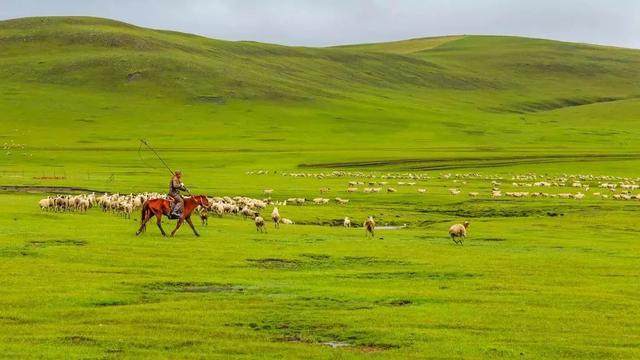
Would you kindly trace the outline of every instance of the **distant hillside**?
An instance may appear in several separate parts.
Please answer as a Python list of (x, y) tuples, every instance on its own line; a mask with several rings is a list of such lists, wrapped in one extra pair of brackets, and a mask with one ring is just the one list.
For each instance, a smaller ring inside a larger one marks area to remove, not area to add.
[[(111, 20), (83, 17), (45, 17), (0, 21), (0, 123), (12, 125), (3, 140), (45, 149), (79, 149), (97, 153), (90, 161), (104, 164), (102, 149), (137, 150), (137, 139), (145, 136), (161, 147), (189, 149), (199, 154), (184, 153), (181, 162), (195, 161), (203, 148), (213, 151), (206, 161), (228, 158), (212, 154), (252, 151), (274, 151), (290, 154), (289, 165), (364, 162), (393, 160), (402, 165), (406, 159), (480, 156), (478, 150), (494, 158), (498, 152), (507, 157), (527, 151), (546, 158), (550, 153), (573, 154), (578, 160), (587, 154), (612, 152), (635, 153), (640, 130), (640, 51), (636, 50), (515, 37), (466, 35), (325, 48), (292, 47), (252, 42), (221, 41), (182, 33), (147, 29)], [(83, 164), (74, 156), (65, 161), (47, 152), (41, 160), (24, 161), (14, 155), (5, 155), (15, 167)], [(255, 166), (269, 157), (261, 154), (245, 166)], [(129, 153), (126, 158), (138, 166), (138, 155)]]
[(85, 17), (43, 17), (0, 21), (0, 78), (4, 81), (54, 84), (106, 91), (120, 91), (160, 94), (199, 101), (221, 102), (231, 99), (256, 99), (276, 101), (352, 98), (355, 94), (418, 97), (437, 102), (440, 90), (480, 94), (488, 92), (502, 101), (487, 101), (486, 108), (492, 111), (518, 111), (631, 97), (640, 95), (640, 51), (515, 37), (479, 36), (457, 36), (417, 39), (396, 42), (327, 48), (290, 47), (252, 42), (231, 42), (174, 32), (147, 29), (111, 20)]

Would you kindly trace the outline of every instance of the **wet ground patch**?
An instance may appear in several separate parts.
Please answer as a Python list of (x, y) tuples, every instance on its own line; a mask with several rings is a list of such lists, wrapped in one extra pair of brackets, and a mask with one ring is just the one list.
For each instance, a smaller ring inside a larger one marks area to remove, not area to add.
[(335, 322), (328, 323), (312, 322), (301, 320), (264, 320), (260, 322), (230, 324), (227, 326), (248, 327), (255, 331), (268, 333), (272, 336), (272, 340), (276, 342), (293, 342), (311, 344), (321, 346), (326, 346), (338, 349), (345, 349), (361, 351), (382, 351), (400, 348), (400, 345), (380, 338), (385, 334), (376, 334), (369, 331), (351, 328), (347, 325)]
[(410, 263), (402, 260), (390, 259), (382, 259), (377, 257), (367, 256), (347, 256), (339, 259), (338, 263), (345, 265), (409, 265)]
[(130, 299), (106, 299), (94, 301), (89, 304), (90, 307), (112, 307), (125, 306), (143, 304), (148, 303), (152, 303), (146, 297), (142, 297), (142, 298), (138, 300)]
[(474, 236), (473, 240), (476, 241), (496, 242), (502, 242), (506, 241), (506, 238), (475, 238)]
[(402, 280), (442, 280), (446, 281), (472, 279), (481, 276), (481, 274), (458, 272), (430, 272), (408, 271), (395, 271), (391, 272), (368, 272), (347, 274), (336, 276), (339, 278), (363, 279), (372, 280), (389, 280), (393, 279)]
[(0, 247), (0, 258), (22, 257), (23, 256), (37, 256), (36, 252), (24, 246), (6, 246), (4, 247)]
[(37, 255), (34, 249), (39, 249), (51, 247), (65, 247), (63, 246), (81, 247), (85, 246), (89, 243), (85, 240), (73, 239), (55, 239), (53, 240), (34, 240), (26, 242), (23, 246), (9, 246), (0, 248), (0, 257), (32, 256)]
[(412, 300), (406, 299), (392, 299), (388, 300), (379, 300), (375, 302), (378, 305), (396, 307), (401, 307), (411, 305), (414, 303)]
[(143, 287), (147, 290), (158, 292), (171, 292), (194, 293), (211, 293), (234, 292), (244, 292), (245, 288), (241, 286), (227, 283), (203, 282), (180, 282), (169, 281), (165, 282), (155, 282), (147, 284)]
[(70, 335), (72, 336), (68, 336), (60, 338), (60, 341), (67, 344), (76, 345), (95, 345), (99, 342), (96, 339), (89, 337), (81, 335)]
[(251, 266), (266, 269), (300, 269), (302, 262), (297, 260), (288, 259), (280, 258), (258, 258), (256, 259), (250, 258), (246, 260)]
[(267, 269), (298, 270), (320, 269), (331, 268), (338, 268), (358, 266), (379, 266), (390, 265), (401, 266), (411, 264), (405, 261), (393, 259), (386, 259), (368, 256), (354, 256), (334, 257), (324, 254), (303, 253), (298, 256), (300, 257), (295, 259), (275, 258), (254, 258), (246, 259), (250, 266)]
[(484, 201), (467, 201), (460, 203), (438, 206), (431, 206), (415, 210), (424, 214), (441, 215), (446, 215), (455, 217), (472, 218), (501, 218), (518, 217), (522, 218), (527, 217), (554, 217), (563, 216), (568, 213), (603, 210), (603, 206), (595, 205), (567, 204), (554, 204), (544, 205), (533, 203), (522, 203), (512, 202), (510, 203), (502, 201), (498, 204), (498, 200), (488, 200)]
[(35, 321), (14, 316), (7, 315), (5, 316), (0, 316), (0, 324), (9, 324), (20, 325), (34, 323)]
[(38, 248), (42, 248), (58, 246), (85, 246), (89, 243), (87, 241), (74, 239), (63, 239), (61, 240), (36, 240), (27, 242), (27, 246)]
[(316, 296), (314, 297), (305, 296), (299, 297), (289, 303), (288, 306), (305, 308), (306, 309), (310, 308), (319, 309), (342, 310), (359, 310), (372, 309), (375, 305), (369, 301), (354, 299), (345, 299), (322, 296)]

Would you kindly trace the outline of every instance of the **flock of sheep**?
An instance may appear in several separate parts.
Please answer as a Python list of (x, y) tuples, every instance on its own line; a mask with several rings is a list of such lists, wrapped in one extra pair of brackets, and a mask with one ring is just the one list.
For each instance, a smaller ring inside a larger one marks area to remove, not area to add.
[(66, 212), (70, 211), (85, 212), (91, 208), (95, 207), (99, 207), (105, 212), (110, 212), (118, 214), (126, 218), (130, 218), (134, 210), (140, 209), (142, 205), (147, 199), (160, 196), (159, 194), (151, 193), (122, 195), (118, 194), (104, 194), (99, 196), (94, 193), (89, 194), (71, 195), (59, 195), (49, 196), (40, 200), (38, 204), (41, 210), (45, 211)]
[[(97, 195), (91, 192), (90, 194), (68, 195), (54, 195), (39, 200), (39, 206), (42, 211), (69, 212), (70, 211), (85, 212), (91, 208), (98, 207), (103, 211), (118, 214), (125, 218), (130, 219), (133, 211), (140, 210), (146, 200), (156, 198), (164, 198), (164, 195), (156, 193), (147, 193), (123, 195), (119, 194), (109, 194)], [(295, 223), (291, 220), (281, 216), (277, 204), (285, 205), (289, 204), (302, 205), (307, 201), (303, 198), (293, 198), (280, 202), (273, 202), (270, 198), (262, 200), (242, 196), (226, 197), (212, 197), (208, 198), (210, 204), (208, 208), (199, 207), (196, 211), (204, 227), (208, 224), (209, 213), (221, 217), (225, 214), (239, 215), (245, 218), (252, 218), (258, 232), (266, 232), (266, 222), (259, 212), (270, 205), (274, 205), (270, 216), (277, 230), (281, 224), (290, 225)], [(363, 224), (367, 234), (374, 237), (375, 223), (373, 217), (369, 216)], [(345, 217), (343, 221), (343, 227), (350, 228), (352, 223), (350, 217)], [(314, 199), (314, 204), (325, 204), (329, 201), (318, 201)], [(335, 198), (339, 204), (340, 198)]]
[[(509, 180), (501, 176), (470, 173), (468, 174), (440, 174), (439, 179), (453, 182), (454, 188), (448, 188), (450, 194), (456, 196), (462, 193), (461, 188), (471, 181), (487, 181), (490, 189), (488, 195), (493, 198), (506, 197), (543, 197), (581, 200), (589, 194), (595, 197), (622, 200), (640, 200), (640, 194), (631, 193), (640, 189), (640, 179), (605, 176), (581, 175), (542, 176), (534, 174), (514, 175)], [(274, 189), (264, 189), (264, 194), (270, 196), (264, 200), (241, 196), (209, 197), (209, 208), (197, 208), (197, 213), (203, 225), (207, 225), (209, 216), (214, 215), (221, 217), (227, 214), (240, 216), (253, 219), (257, 231), (266, 232), (266, 220), (260, 213), (269, 206), (273, 206), (271, 213), (271, 219), (276, 229), (282, 224), (294, 224), (292, 220), (282, 217), (278, 207), (289, 205), (299, 206), (307, 204), (322, 205), (330, 203), (331, 199), (323, 197), (317, 197), (309, 200), (305, 198), (290, 198), (280, 201), (271, 200)], [(91, 208), (98, 207), (104, 212), (114, 213), (129, 219), (133, 212), (140, 209), (145, 201), (152, 198), (163, 198), (164, 194), (152, 193), (128, 194), (91, 194), (49, 196), (40, 200), (39, 205), (43, 211), (70, 211), (85, 212)], [(395, 180), (393, 186), (412, 187), (433, 178), (426, 175), (409, 173), (380, 175), (358, 172), (333, 171), (328, 173), (281, 173), (284, 176), (323, 179), (327, 178), (354, 177), (368, 178), (368, 181), (350, 180), (347, 184), (346, 193), (378, 193), (383, 191), (387, 193), (397, 193), (397, 188), (390, 186), (391, 180)], [(461, 244), (466, 236), (469, 222), (450, 226), (449, 235), (456, 244)], [(369, 216), (362, 225), (368, 236), (374, 236), (376, 225), (374, 218)], [(552, 193), (541, 189), (566, 188), (576, 188), (576, 192), (566, 192)], [(350, 200), (336, 197), (332, 200), (339, 205), (346, 205)], [(348, 228), (352, 226), (352, 220), (346, 216), (341, 224)], [(267, 170), (247, 173), (251, 175), (264, 175), (272, 173)], [(319, 188), (320, 194), (326, 194), (332, 191), (329, 187)], [(502, 191), (503, 186), (521, 189), (523, 191)], [(467, 192), (470, 197), (477, 197), (481, 195), (478, 191)], [(427, 193), (427, 188), (417, 187), (417, 193)]]
[[(640, 193), (634, 195), (632, 191), (640, 190), (640, 178), (619, 177), (613, 176), (576, 175), (565, 174), (558, 176), (546, 176), (534, 174), (515, 175), (508, 179), (499, 175), (485, 175), (476, 173), (456, 174), (440, 174), (439, 179), (451, 180), (454, 187), (448, 189), (449, 194), (456, 196), (463, 193), (461, 188), (470, 181), (481, 180), (490, 181), (487, 196), (493, 198), (507, 197), (520, 198), (552, 198), (581, 200), (590, 195), (596, 198), (619, 200), (640, 200)], [(412, 173), (392, 174), (372, 174), (357, 172), (334, 171), (327, 173), (283, 173), (284, 176), (322, 179), (346, 177), (361, 177), (371, 179), (367, 181), (349, 181), (345, 191), (349, 193), (396, 193), (400, 187), (412, 187), (418, 185), (420, 181), (432, 180), (430, 176)], [(552, 188), (570, 188), (574, 191), (555, 192), (544, 190)], [(502, 186), (508, 186), (524, 190), (520, 191), (503, 191)], [(478, 191), (471, 191), (467, 193), (469, 197), (478, 197), (483, 195)], [(423, 194), (429, 192), (423, 187), (416, 187), (417, 192)], [(397, 181), (391, 184), (390, 179), (408, 179), (412, 181)], [(336, 202), (347, 203), (348, 199), (336, 198)], [(320, 188), (321, 193), (327, 192), (329, 188)], [(264, 170), (255, 174), (269, 174)], [(267, 193), (271, 194), (274, 189), (269, 189)]]

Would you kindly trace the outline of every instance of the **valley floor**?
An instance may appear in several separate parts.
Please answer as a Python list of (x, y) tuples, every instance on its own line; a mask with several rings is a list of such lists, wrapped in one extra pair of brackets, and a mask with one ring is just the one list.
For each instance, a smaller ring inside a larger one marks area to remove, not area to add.
[[(135, 237), (138, 213), (130, 220), (92, 208), (87, 214), (41, 212), (36, 203), (44, 194), (4, 191), (0, 198), (0, 291), (0, 350), (2, 357), (163, 358), (237, 357), (294, 358), (515, 358), (635, 358), (640, 356), (640, 281), (637, 217), (640, 202), (596, 198), (592, 189), (584, 200), (548, 198), (490, 198), (490, 180), (446, 178), (446, 173), (426, 173), (432, 178), (418, 180), (416, 186), (396, 185), (400, 179), (387, 180), (398, 192), (371, 194), (345, 192), (349, 180), (367, 181), (368, 171), (345, 177), (292, 177), (281, 172), (264, 175), (235, 171), (215, 177), (219, 195), (249, 194), (258, 197), (264, 188), (274, 188), (273, 198), (280, 201), (292, 196), (315, 197), (322, 186), (332, 189), (323, 196), (350, 198), (350, 204), (280, 206), (280, 212), (297, 223), (277, 230), (268, 224), (268, 234), (257, 233), (251, 221), (232, 216), (211, 219), (198, 239), (183, 227), (175, 238), (161, 238), (154, 225), (143, 236)], [(373, 240), (365, 238), (363, 229), (328, 225), (349, 215), (358, 225), (368, 214), (377, 217), (379, 225), (409, 225), (399, 230), (379, 230)], [(470, 235), (464, 246), (455, 246), (447, 236), (448, 225), (470, 219)], [(503, 174), (503, 191), (523, 191), (512, 187), (511, 175)], [(464, 192), (454, 197), (448, 188), (458, 187)], [(572, 189), (542, 189), (549, 192), (576, 191)], [(467, 192), (480, 192), (477, 198), (468, 197)], [(426, 194), (417, 193), (418, 186), (428, 189)], [(92, 179), (84, 179), (83, 186), (91, 186)], [(68, 180), (40, 180), (57, 184)]]

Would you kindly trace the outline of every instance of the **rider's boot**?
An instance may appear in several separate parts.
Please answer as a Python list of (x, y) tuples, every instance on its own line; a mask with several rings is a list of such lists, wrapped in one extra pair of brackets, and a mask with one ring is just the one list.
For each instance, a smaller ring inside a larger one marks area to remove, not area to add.
[(170, 219), (176, 219), (180, 218), (182, 210), (178, 203), (176, 206), (174, 206), (172, 211), (169, 216)]

